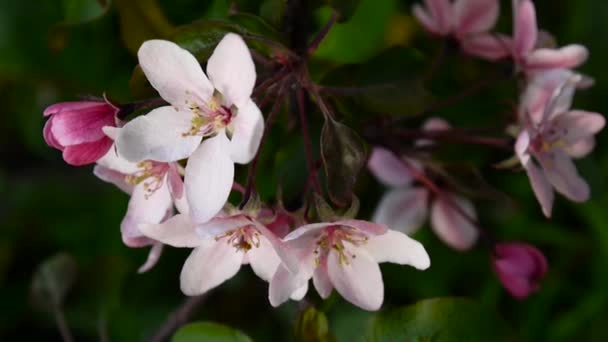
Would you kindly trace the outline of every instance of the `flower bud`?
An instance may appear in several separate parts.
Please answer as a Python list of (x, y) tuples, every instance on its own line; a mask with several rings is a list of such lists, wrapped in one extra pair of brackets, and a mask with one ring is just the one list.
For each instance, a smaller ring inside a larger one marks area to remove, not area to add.
[(102, 128), (108, 126), (115, 127), (117, 108), (106, 102), (100, 101), (81, 101), (77, 102), (63, 102), (52, 105), (45, 109), (44, 116), (49, 118), (44, 127), (43, 134), (46, 144), (63, 152), (63, 158), (68, 164), (78, 166), (93, 163), (105, 155), (112, 145), (112, 140), (103, 132)]
[(493, 266), (503, 286), (514, 298), (523, 299), (535, 292), (539, 289), (539, 282), (547, 271), (548, 265), (545, 256), (535, 247), (528, 244), (515, 242), (509, 243), (500, 243), (495, 246), (493, 261)]

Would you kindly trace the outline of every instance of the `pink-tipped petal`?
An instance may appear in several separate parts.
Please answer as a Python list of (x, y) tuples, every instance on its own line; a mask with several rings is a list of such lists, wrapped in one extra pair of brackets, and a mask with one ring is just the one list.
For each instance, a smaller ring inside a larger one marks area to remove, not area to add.
[(426, 219), (427, 215), (428, 201), (428, 191), (423, 188), (406, 188), (404, 189), (395, 189), (386, 193), (381, 200), (373, 216), (372, 221), (386, 226), (392, 229), (400, 231), (407, 234), (411, 234), (420, 228)]
[(368, 161), (368, 168), (379, 181), (388, 186), (399, 187), (411, 183), (412, 177), (407, 167), (402, 160), (401, 160), (394, 154), (390, 151), (386, 149), (378, 147), (374, 147)]
[(498, 0), (456, 0), (453, 5), (454, 26), (457, 34), (463, 35), (475, 33), (482, 33), (492, 29), (497, 22), (499, 11), (499, 5)]
[[(475, 243), (479, 235), (478, 231), (474, 224), (469, 220), (476, 219), (476, 212), (471, 202), (465, 198), (452, 194), (446, 193), (434, 200), (431, 211), (431, 225), (433, 230), (442, 241), (456, 250), (463, 251), (470, 249)], [(466, 214), (466, 218), (463, 214)]]
[(332, 249), (328, 255), (327, 265), (329, 278), (337, 291), (348, 301), (368, 311), (375, 311), (380, 309), (383, 301), (384, 291), (384, 287), (381, 273), (378, 264), (369, 254), (365, 249), (355, 247), (348, 242), (344, 242), (344, 253), (348, 259), (346, 261), (341, 258), (338, 252)]
[(375, 260), (378, 263), (388, 262), (403, 265), (410, 265), (421, 270), (427, 269), (430, 265), (430, 259), (424, 247), (417, 241), (400, 232), (389, 230), (387, 233), (370, 238), (367, 243), (363, 246)]
[(114, 109), (105, 103), (101, 103), (100, 106), (80, 111), (63, 111), (52, 116), (53, 123), (52, 128), (53, 137), (62, 145), (65, 146), (97, 141), (105, 137), (105, 133), (102, 131), (102, 127), (115, 125), (114, 113)]
[(181, 289), (184, 294), (191, 296), (202, 294), (218, 286), (238, 273), (243, 260), (243, 253), (224, 241), (219, 241), (209, 240), (203, 242), (200, 246), (194, 249), (186, 261), (182, 269), (180, 277)]

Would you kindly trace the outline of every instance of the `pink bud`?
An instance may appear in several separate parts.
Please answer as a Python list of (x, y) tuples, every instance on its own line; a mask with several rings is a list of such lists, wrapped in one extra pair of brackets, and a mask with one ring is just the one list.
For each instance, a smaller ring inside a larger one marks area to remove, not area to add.
[(63, 159), (69, 164), (77, 166), (93, 163), (105, 155), (112, 145), (112, 140), (105, 135), (101, 128), (108, 126), (115, 127), (117, 108), (106, 102), (84, 101), (80, 102), (65, 102), (52, 105), (45, 109), (44, 116), (49, 118), (43, 130), (44, 139), (48, 145), (59, 150), (63, 151)]
[(492, 262), (496, 273), (505, 289), (515, 298), (520, 299), (524, 299), (539, 289), (539, 282), (547, 271), (548, 267), (547, 261), (544, 255), (535, 247), (526, 243), (513, 242), (509, 243), (500, 243), (495, 246), (494, 254)]

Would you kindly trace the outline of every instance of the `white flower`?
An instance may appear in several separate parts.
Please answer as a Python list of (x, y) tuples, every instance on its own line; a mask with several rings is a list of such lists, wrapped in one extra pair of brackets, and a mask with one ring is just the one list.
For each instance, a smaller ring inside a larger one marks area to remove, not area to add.
[(161, 40), (146, 41), (138, 51), (139, 62), (150, 83), (171, 106), (160, 107), (127, 123), (123, 128), (116, 142), (119, 154), (132, 162), (147, 160), (170, 162), (189, 158), (185, 173), (185, 193), (191, 208), (191, 214), (196, 222), (206, 222), (218, 213), (226, 202), (232, 186), (234, 175), (234, 163), (247, 164), (256, 154), (264, 128), (263, 118), (257, 106), (250, 98), (256, 79), (255, 66), (246, 45), (240, 36), (230, 33), (225, 36), (215, 49), (207, 64), (207, 77), (193, 55), (172, 42)]

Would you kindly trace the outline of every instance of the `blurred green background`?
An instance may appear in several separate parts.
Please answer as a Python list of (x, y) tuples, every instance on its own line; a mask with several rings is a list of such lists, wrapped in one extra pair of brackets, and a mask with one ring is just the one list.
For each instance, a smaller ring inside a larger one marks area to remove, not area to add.
[[(119, 224), (128, 200), (126, 195), (92, 176), (92, 167), (73, 168), (63, 163), (59, 152), (46, 146), (42, 138), (43, 108), (55, 102), (75, 99), (77, 95), (107, 93), (116, 100), (133, 100), (128, 81), (137, 62), (133, 53), (142, 39), (168, 36), (174, 27), (203, 18), (227, 18), (231, 0), (115, 0), (111, 2), (64, 0), (0, 0), (0, 166), (0, 341), (61, 340), (51, 315), (33, 308), (30, 296), (32, 274), (39, 263), (59, 252), (69, 253), (77, 262), (77, 279), (65, 302), (66, 318), (77, 340), (96, 340), (105, 333), (111, 341), (148, 340), (183, 298), (179, 288), (179, 271), (189, 251), (167, 247), (157, 267), (142, 276), (135, 272), (145, 259), (148, 249), (129, 249), (120, 242)], [(456, 157), (480, 162), (490, 184), (507, 193), (517, 205), (507, 205), (502, 201), (477, 201), (482, 224), (502, 238), (532, 242), (545, 252), (551, 267), (540, 292), (523, 301), (513, 300), (501, 287), (491, 270), (487, 251), (482, 246), (463, 254), (444, 247), (426, 228), (415, 235), (428, 249), (433, 265), (426, 273), (394, 265), (382, 265), (386, 290), (384, 309), (412, 304), (421, 299), (443, 296), (467, 296), (500, 313), (521, 341), (608, 341), (605, 323), (608, 319), (608, 192), (604, 175), (608, 170), (607, 138), (601, 133), (595, 153), (578, 164), (582, 174), (589, 180), (593, 191), (592, 201), (579, 206), (558, 198), (552, 221), (543, 217), (523, 173), (492, 170), (490, 164), (510, 155), (458, 146)], [(430, 40), (410, 16), (411, 0), (363, 0), (350, 21), (337, 25), (316, 54), (316, 62), (323, 66), (365, 62), (390, 47), (418, 46), (428, 62), (439, 42)], [(591, 50), (591, 58), (580, 70), (596, 79), (596, 86), (576, 96), (575, 108), (607, 113), (608, 69), (603, 66), (608, 59), (608, 1), (537, 0), (540, 26), (553, 34), (561, 44), (582, 43)], [(267, 300), (267, 285), (255, 277), (249, 268), (243, 268), (239, 275), (211, 293), (193, 318), (223, 323), (238, 328), (257, 341), (290, 339), (292, 326), (299, 309), (297, 302), (272, 310)], [(281, 131), (273, 133), (264, 149), (258, 187), (263, 196), (273, 196), (278, 179), (303, 165), (301, 140)], [(513, 85), (498, 88), (438, 113), (459, 126), (497, 125), (497, 117), (517, 102)], [(329, 317), (330, 329), (340, 342), (362, 339), (362, 329), (372, 315), (356, 308), (335, 295), (320, 307)], [(435, 81), (432, 90), (438, 98), (455, 94), (483, 78), (486, 64), (453, 57), (444, 66), (456, 80)], [(281, 24), (281, 0), (237, 1), (241, 11), (259, 14), (273, 25)], [(360, 178), (357, 191), (362, 201), (361, 218), (369, 217), (383, 189), (366, 173)], [(502, 1), (501, 32), (510, 31), (510, 1)], [(329, 17), (327, 7), (311, 13), (313, 32)], [(312, 131), (318, 135), (321, 118), (318, 114)], [(345, 115), (356, 126), (364, 120)]]

